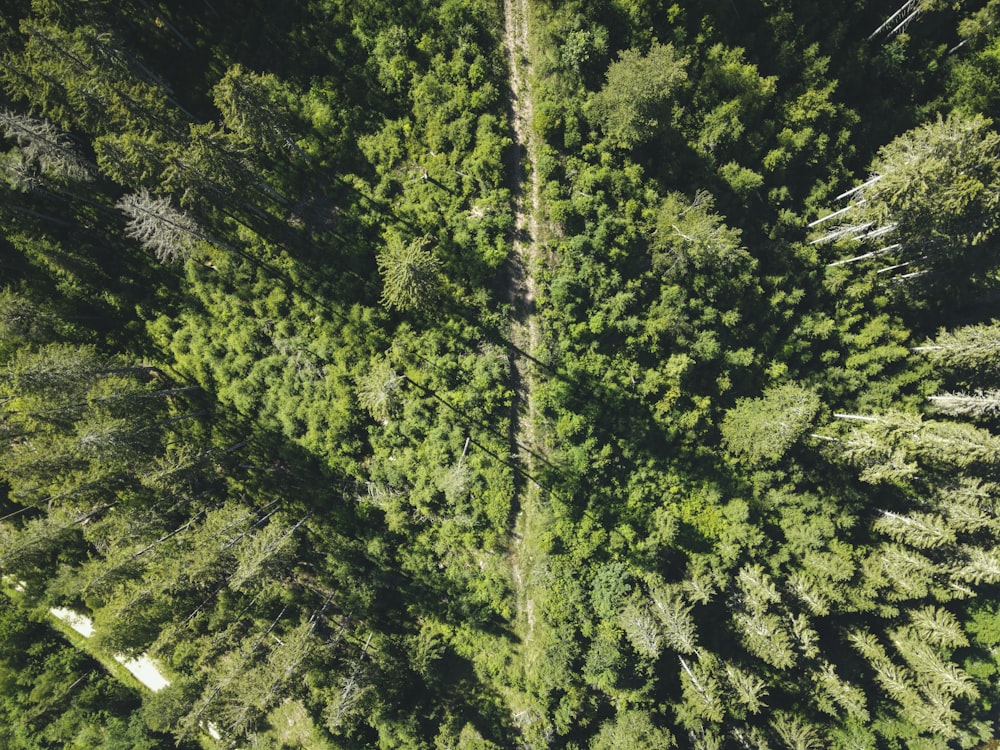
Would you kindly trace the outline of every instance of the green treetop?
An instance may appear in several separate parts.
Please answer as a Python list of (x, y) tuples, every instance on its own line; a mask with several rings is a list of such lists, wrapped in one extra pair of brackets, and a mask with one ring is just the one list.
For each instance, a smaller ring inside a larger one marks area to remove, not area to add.
[(721, 426), (723, 440), (728, 450), (752, 463), (775, 461), (782, 456), (810, 425), (820, 405), (819, 397), (815, 392), (794, 383), (788, 383), (768, 389), (760, 398), (738, 400), (733, 408), (727, 411)]
[(437, 258), (423, 249), (427, 241), (419, 240), (404, 244), (402, 240), (394, 235), (390, 235), (386, 246), (377, 256), (378, 267), (383, 279), (382, 302), (387, 308), (401, 310), (413, 310), (426, 307), (434, 302), (440, 289), (439, 262)]
[(686, 67), (688, 60), (677, 53), (672, 45), (655, 43), (645, 55), (634, 49), (624, 51), (607, 71), (605, 86), (588, 102), (587, 113), (602, 129), (613, 144), (623, 148), (631, 148), (648, 140), (664, 125), (670, 114), (668, 107), (675, 89), (687, 78)]

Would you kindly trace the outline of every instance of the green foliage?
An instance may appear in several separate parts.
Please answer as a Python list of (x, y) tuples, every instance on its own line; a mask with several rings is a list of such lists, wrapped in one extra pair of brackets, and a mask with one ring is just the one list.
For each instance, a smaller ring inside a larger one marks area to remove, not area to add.
[(407, 243), (395, 235), (389, 235), (385, 248), (377, 256), (378, 265), (383, 282), (382, 302), (387, 308), (406, 311), (431, 308), (438, 300), (441, 289), (441, 282), (438, 275), (439, 263), (432, 253), (425, 251), (427, 240), (417, 240)]
[(930, 360), (933, 365), (947, 372), (956, 372), (960, 374), (977, 373), (990, 378), (1000, 367), (997, 357), (1000, 352), (1000, 326), (994, 321), (947, 330), (942, 329), (932, 342), (918, 348), (920, 352)]
[(979, 50), (973, 55), (956, 63), (951, 71), (949, 80), (950, 96), (955, 106), (970, 114), (979, 113), (994, 119), (1000, 110), (1000, 88), (996, 82), (1000, 73), (1000, 40), (994, 39), (990, 44)]
[(117, 683), (98, 663), (82, 654), (40, 622), (31, 618), (5, 596), (0, 596), (3, 606), (0, 618), (0, 683), (3, 687), (0, 714), (4, 728), (4, 746), (16, 750), (31, 750), (55, 747), (78, 748), (133, 748), (147, 750), (165, 746), (169, 741), (165, 735), (146, 727), (135, 714), (140, 703), (139, 696)]
[(280, 154), (287, 150), (292, 137), (290, 133), (290, 120), (286, 103), (292, 96), (273, 73), (260, 74), (246, 71), (238, 64), (229, 68), (212, 90), (213, 102), (222, 115), (224, 125), (246, 146), (252, 149), (259, 149), (272, 156)]
[(598, 733), (590, 743), (591, 750), (610, 750), (623, 747), (650, 750), (657, 748), (669, 748), (675, 746), (674, 738), (666, 731), (656, 727), (644, 712), (634, 709), (616, 714), (614, 720), (604, 723)]
[(820, 406), (819, 395), (793, 382), (770, 388), (760, 398), (739, 400), (733, 408), (727, 411), (720, 427), (724, 441), (728, 450), (752, 463), (777, 461), (799, 439), (812, 422)]
[(866, 204), (862, 215), (881, 225), (891, 221), (898, 223), (901, 236), (906, 240), (942, 238), (961, 245), (976, 244), (994, 231), (991, 218), (1000, 199), (1000, 178), (997, 149), (1000, 145), (1000, 136), (990, 129), (990, 121), (980, 116), (967, 117), (954, 114), (909, 132), (882, 149), (870, 171), (881, 179), (863, 193)]
[(168, 198), (154, 198), (144, 188), (138, 193), (126, 196), (116, 205), (129, 219), (126, 229), (127, 234), (141, 243), (144, 249), (151, 250), (158, 260), (165, 263), (189, 258), (194, 252), (201, 234), (197, 224), (191, 219), (172, 207)]
[(669, 124), (673, 91), (687, 79), (686, 67), (689, 61), (677, 52), (671, 44), (654, 43), (645, 54), (635, 49), (622, 52), (614, 63), (608, 68), (604, 87), (590, 99), (587, 105), (588, 116), (600, 126), (613, 146), (629, 149), (644, 143)]
[(907, 266), (905, 279), (931, 274), (930, 282), (946, 282), (952, 263), (961, 262), (971, 274), (995, 264), (989, 248), (998, 227), (995, 218), (1000, 199), (1000, 136), (991, 127), (991, 121), (979, 114), (968, 115), (957, 111), (906, 132), (881, 148), (870, 167), (871, 176), (854, 191), (852, 201), (842, 212), (841, 223), (816, 241), (847, 239), (874, 243), (873, 255), (855, 256), (854, 261), (894, 253), (896, 267)]
[[(924, 2), (904, 30), (868, 39), (881, 17), (871, 9), (779, 0), (762, 9), (715, 4), (531, 2), (520, 20), (486, 0), (424, 2), (139, 4), (12, 1), (2, 16), (0, 236), (0, 569), (19, 600), (0, 616), (0, 713), (12, 747), (148, 747), (169, 745), (154, 730), (192, 742), (211, 725), (234, 747), (977, 747), (995, 733), (998, 547), (995, 329), (997, 177), (995, 0), (978, 9)], [(139, 702), (41, 628), (11, 618), (59, 605), (88, 613), (97, 627), (86, 648), (155, 656), (171, 675), (171, 686)], [(506, 20), (526, 22), (528, 40), (503, 40)], [(524, 73), (512, 102), (508, 51)], [(535, 119), (523, 134), (508, 106)]]

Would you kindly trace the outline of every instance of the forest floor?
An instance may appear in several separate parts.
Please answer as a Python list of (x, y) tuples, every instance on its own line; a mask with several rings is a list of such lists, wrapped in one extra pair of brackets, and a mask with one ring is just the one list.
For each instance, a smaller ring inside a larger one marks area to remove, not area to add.
[[(538, 375), (539, 328), (535, 310), (536, 274), (544, 258), (539, 233), (540, 193), (532, 131), (531, 67), (528, 29), (529, 0), (504, 0), (505, 42), (509, 61), (511, 107), (514, 141), (509, 168), (515, 204), (515, 231), (509, 265), (508, 292), (512, 313), (510, 357), (512, 400), (510, 426), (511, 454), (517, 456), (520, 470), (516, 475), (509, 553), (513, 587), (517, 610), (515, 621), (526, 686), (530, 689), (534, 669), (541, 660), (545, 638), (539, 637), (535, 590), (544, 574), (544, 546), (539, 544), (544, 526), (544, 499), (535, 480), (536, 458), (542, 451), (536, 430), (534, 389)], [(526, 694), (512, 702), (511, 709), (523, 729), (535, 719), (537, 708)]]

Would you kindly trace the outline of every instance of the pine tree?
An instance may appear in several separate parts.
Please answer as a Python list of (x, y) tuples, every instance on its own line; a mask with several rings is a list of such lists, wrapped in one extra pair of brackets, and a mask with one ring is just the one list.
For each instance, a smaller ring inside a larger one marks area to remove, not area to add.
[(962, 556), (953, 563), (952, 574), (958, 581), (977, 585), (985, 583), (990, 584), (1000, 582), (1000, 551), (994, 548), (986, 549), (970, 546), (962, 549)]
[(281, 576), (288, 573), (288, 568), (292, 562), (295, 546), (294, 534), (303, 521), (299, 522), (293, 526), (288, 526), (273, 520), (240, 542), (234, 549), (236, 567), (228, 580), (229, 585), (237, 590), (252, 591), (261, 587), (261, 579), (267, 580), (268, 574)]
[(436, 302), (440, 294), (442, 284), (439, 274), (439, 260), (432, 254), (425, 251), (426, 240), (418, 240), (405, 244), (397, 235), (390, 235), (386, 246), (377, 256), (378, 267), (383, 280), (382, 302), (387, 308), (405, 311), (429, 308)]
[(268, 199), (281, 198), (254, 170), (249, 162), (247, 148), (237, 143), (232, 135), (219, 130), (212, 122), (204, 125), (191, 125), (189, 134), (182, 147), (172, 153), (165, 165), (160, 186), (163, 191), (180, 196), (180, 206), (191, 209), (211, 205), (224, 214), (236, 217), (241, 214), (244, 208), (253, 213), (253, 219), (264, 213), (253, 205), (262, 197)]
[(828, 233), (815, 242), (833, 241), (846, 238), (884, 245), (887, 239), (912, 261), (942, 267), (955, 262), (969, 262), (968, 256), (973, 250), (985, 247), (1000, 225), (997, 219), (1000, 202), (1000, 136), (991, 129), (989, 120), (980, 115), (969, 116), (956, 112), (903, 134), (882, 148), (870, 168), (871, 177), (859, 187), (843, 195), (851, 195), (851, 205), (838, 212), (846, 223)]
[(612, 719), (605, 721), (589, 746), (590, 750), (618, 750), (626, 747), (635, 750), (666, 750), (677, 746), (673, 736), (666, 730), (655, 726), (647, 713), (638, 709), (618, 710)]
[(680, 194), (670, 194), (663, 201), (657, 213), (655, 232), (651, 239), (653, 269), (658, 276), (668, 280), (697, 278), (700, 273), (713, 272), (741, 273), (755, 266), (755, 261), (741, 242), (741, 230), (727, 226), (719, 215), (713, 212), (714, 199), (709, 193), (701, 191), (691, 200)]
[(860, 476), (862, 480), (873, 484), (906, 480), (918, 474), (919, 466), (912, 456), (904, 447), (893, 440), (893, 435), (885, 429), (885, 424), (878, 427), (865, 426), (854, 429), (839, 443), (842, 457), (861, 469)]
[(930, 399), (935, 409), (956, 416), (965, 416), (973, 418), (994, 418), (1000, 415), (1000, 390), (978, 390), (973, 393), (949, 392), (931, 396)]
[(802, 613), (789, 615), (788, 620), (792, 637), (800, 653), (808, 659), (813, 659), (819, 655), (819, 635), (812, 627), (808, 617)]
[(748, 671), (728, 662), (725, 669), (728, 682), (735, 694), (736, 699), (752, 714), (757, 714), (767, 707), (764, 699), (768, 696), (768, 688), (764, 680), (752, 671)]
[(874, 529), (889, 536), (898, 541), (923, 549), (939, 547), (953, 543), (956, 538), (955, 533), (950, 524), (941, 516), (920, 512), (913, 512), (906, 515), (883, 510), (881, 515), (873, 524)]
[(995, 512), (993, 499), (1000, 488), (992, 484), (973, 477), (960, 477), (955, 484), (947, 484), (937, 488), (937, 501), (939, 510), (944, 513), (957, 531), (972, 532), (989, 529), (995, 532), (1000, 530), (1000, 520)]
[(749, 564), (740, 569), (737, 580), (742, 596), (742, 604), (748, 609), (755, 612), (765, 612), (771, 605), (780, 601), (780, 595), (772, 579), (760, 564)]
[(915, 475), (919, 464), (943, 467), (966, 467), (978, 464), (991, 465), (1000, 462), (1000, 440), (987, 431), (966, 423), (923, 419), (920, 415), (897, 412), (890, 412), (874, 417), (838, 414), (839, 418), (855, 420), (860, 424), (850, 432), (841, 444), (844, 456), (850, 461), (863, 467), (862, 478), (868, 481), (903, 478)]
[(374, 420), (385, 423), (396, 414), (401, 404), (401, 391), (406, 379), (397, 373), (388, 358), (378, 357), (357, 379), (357, 397), (361, 406), (366, 409)]
[(701, 726), (703, 722), (714, 723), (721, 722), (727, 710), (721, 697), (719, 681), (716, 675), (718, 668), (717, 661), (713, 655), (703, 654), (696, 661), (690, 662), (682, 656), (678, 657), (681, 668), (681, 681), (683, 702), (678, 710), (679, 719), (690, 728)]
[(664, 640), (669, 647), (682, 654), (688, 654), (695, 653), (697, 649), (697, 637), (694, 621), (691, 615), (692, 608), (685, 604), (679, 592), (666, 586), (651, 588), (650, 595), (652, 611), (659, 619), (661, 626), (660, 631)]
[(760, 398), (739, 400), (733, 408), (727, 411), (720, 428), (726, 448), (733, 454), (744, 457), (751, 463), (773, 462), (779, 459), (810, 426), (820, 406), (820, 400), (815, 392), (793, 383), (786, 384), (768, 389)]
[(146, 133), (124, 132), (105, 134), (95, 139), (93, 143), (99, 169), (106, 176), (120, 185), (128, 189), (158, 186), (171, 163), (176, 159), (182, 145), (172, 140), (166, 140), (157, 132)]
[(996, 226), (996, 209), (1000, 201), (1000, 153), (1000, 136), (992, 130), (987, 118), (954, 113), (909, 132), (882, 149), (871, 170), (880, 180), (862, 191), (865, 204), (864, 212), (880, 223), (895, 221), (904, 240), (926, 240), (943, 235), (951, 242), (963, 245), (975, 244), (991, 234)]
[(789, 590), (808, 607), (812, 614), (822, 616), (829, 614), (831, 602), (826, 592), (811, 576), (799, 571), (793, 571), (788, 576), (787, 583)]
[(938, 565), (914, 550), (905, 548), (897, 544), (887, 544), (874, 551), (875, 560), (892, 585), (892, 589), (888, 593), (889, 598), (898, 600), (919, 599), (929, 595), (935, 583), (935, 576), (941, 571)]
[(619, 621), (629, 641), (637, 653), (651, 660), (655, 660), (659, 657), (661, 649), (661, 638), (657, 621), (652, 615), (644, 602), (630, 601), (624, 608), (619, 616)]
[(863, 722), (868, 722), (870, 717), (866, 705), (866, 696), (860, 688), (842, 679), (837, 673), (834, 665), (825, 660), (821, 660), (821, 667), (813, 673), (813, 678), (824, 696), (834, 703), (823, 709), (824, 701), (819, 703), (820, 707), (832, 716), (837, 717), (843, 712), (853, 719)]
[(27, 165), (37, 165), (41, 172), (56, 177), (80, 181), (93, 180), (95, 175), (94, 166), (81, 156), (69, 136), (59, 130), (48, 121), (16, 113), (10, 110), (2, 110), (0, 114), (0, 128), (6, 137), (17, 142), (21, 149), (22, 162)]
[(101, 364), (94, 348), (63, 343), (52, 343), (36, 349), (21, 349), (3, 370), (4, 382), (0, 385), (10, 397), (16, 396), (23, 405), (18, 411), (23, 414), (50, 412), (64, 405), (79, 408), (83, 406), (85, 393), (92, 387), (105, 367)]
[(914, 441), (916, 448), (934, 462), (952, 466), (964, 467), (980, 464), (994, 465), (1000, 462), (1000, 440), (988, 431), (963, 422), (938, 421), (926, 420)]
[(679, 56), (673, 46), (654, 43), (645, 55), (634, 49), (623, 51), (607, 70), (605, 86), (588, 102), (587, 115), (602, 128), (613, 146), (630, 149), (648, 140), (662, 127), (670, 113), (668, 105), (674, 92), (686, 78), (687, 58)]
[(286, 101), (289, 94), (273, 74), (260, 74), (246, 71), (238, 64), (229, 68), (213, 89), (213, 101), (223, 116), (223, 123), (245, 146), (275, 156), (286, 152), (291, 148), (298, 151), (290, 134), (290, 120)]
[(79, 525), (92, 517), (88, 514), (79, 514), (58, 509), (18, 522), (14, 521), (0, 522), (0, 570), (17, 580), (23, 580), (30, 584), (45, 586), (54, 574), (60, 559), (68, 557), (71, 550), (80, 546)]
[(770, 723), (776, 734), (789, 750), (820, 750), (825, 744), (817, 726), (808, 722), (802, 718), (784, 711), (776, 713)]
[(162, 84), (133, 56), (125, 52), (110, 34), (84, 25), (77, 26), (71, 31), (40, 19), (23, 19), (21, 26), (25, 41), (19, 54), (9, 56), (0, 72), (14, 96), (29, 101), (51, 120), (64, 127), (72, 124), (76, 128), (97, 134), (113, 129), (123, 132), (143, 132), (154, 130), (170, 133), (179, 132), (182, 115), (170, 101)]
[(742, 637), (742, 642), (750, 653), (780, 670), (786, 670), (794, 666), (796, 660), (790, 635), (778, 615), (755, 611), (735, 613), (734, 621)]
[(165, 263), (187, 259), (194, 254), (200, 241), (206, 239), (193, 219), (173, 208), (168, 197), (154, 198), (144, 187), (139, 192), (127, 195), (120, 200), (117, 207), (130, 219), (125, 229), (128, 236), (138, 239), (144, 248), (153, 252), (159, 261)]
[(919, 633), (907, 627), (890, 630), (890, 636), (893, 644), (914, 674), (923, 679), (926, 692), (932, 693), (938, 688), (951, 698), (963, 697), (968, 698), (978, 697), (978, 691), (969, 676), (957, 665), (944, 659), (931, 645), (921, 638)]
[(974, 373), (979, 377), (1000, 373), (1000, 321), (993, 321), (989, 323), (972, 325), (950, 330), (942, 329), (934, 340), (914, 350), (925, 354), (933, 365), (947, 371), (967, 372)]

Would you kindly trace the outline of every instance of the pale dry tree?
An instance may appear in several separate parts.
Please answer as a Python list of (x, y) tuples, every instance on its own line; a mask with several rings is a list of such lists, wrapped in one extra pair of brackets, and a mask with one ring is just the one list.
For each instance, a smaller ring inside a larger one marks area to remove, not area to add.
[(190, 217), (173, 207), (169, 197), (153, 197), (145, 187), (136, 192), (125, 196), (115, 205), (130, 219), (126, 227), (126, 235), (140, 241), (144, 248), (153, 252), (163, 264), (186, 259), (193, 254), (199, 241), (206, 239), (196, 222)]

